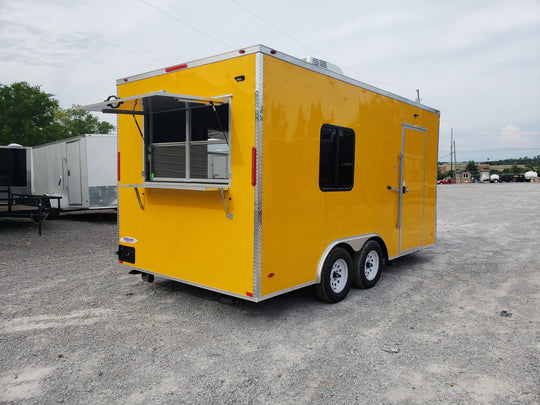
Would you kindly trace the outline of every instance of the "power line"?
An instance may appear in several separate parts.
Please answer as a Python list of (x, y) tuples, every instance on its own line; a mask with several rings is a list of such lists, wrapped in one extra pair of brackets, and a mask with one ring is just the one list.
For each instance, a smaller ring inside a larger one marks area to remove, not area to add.
[(308, 45), (300, 41), (280, 28), (265, 19), (235, 0), (230, 0), (244, 10), (263, 22), (281, 33), (290, 39), (317, 54), (330, 61), (327, 57)]
[[(263, 22), (281, 33), (290, 39), (322, 57), (325, 60), (334, 64), (342, 66), (353, 73), (360, 77), (365, 75), (358, 72), (349, 66), (340, 63), (330, 58), (308, 45), (299, 40), (288, 33), (282, 29), (278, 27), (264, 18), (260, 16), (250, 9), (235, 0), (230, 0), (235, 4), (247, 12)], [(379, 84), (377, 85), (399, 88), (403, 90), (410, 90), (396, 85), (392, 85), (384, 83), (372, 78), (369, 79), (374, 82)]]
[(235, 49), (235, 47), (212, 35), (194, 26), (163, 10), (144, 0), (139, 0), (140, 2), (157, 11), (178, 22), (188, 27), (193, 30), (198, 32), (226, 46), (231, 49)]

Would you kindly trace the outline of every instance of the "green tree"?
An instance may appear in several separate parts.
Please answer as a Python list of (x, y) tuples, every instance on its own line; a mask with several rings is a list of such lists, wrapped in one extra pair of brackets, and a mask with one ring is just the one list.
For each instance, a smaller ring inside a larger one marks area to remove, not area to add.
[(525, 169), (517, 166), (516, 164), (513, 164), (509, 170), (510, 170), (510, 173), (516, 173), (516, 174), (520, 173), (524, 173), (525, 171)]
[(55, 113), (59, 108), (58, 101), (52, 98), (52, 95), (41, 91), (40, 86), (32, 86), (26, 82), (18, 82), (10, 86), (0, 85), (0, 144), (18, 143), (26, 146), (30, 146), (58, 139), (61, 133), (59, 125), (55, 125)]
[(477, 175), (479, 172), (478, 167), (474, 160), (471, 161), (470, 160), (466, 166), (466, 170), (470, 172), (473, 175)]
[(88, 112), (71, 109), (62, 110), (59, 106), (58, 100), (54, 100), (53, 95), (42, 91), (39, 85), (33, 86), (26, 82), (18, 82), (8, 86), (0, 84), (0, 145), (6, 145), (12, 143), (17, 143), (26, 146), (33, 146), (78, 135), (89, 133), (110, 133), (115, 127), (107, 122), (102, 122)]

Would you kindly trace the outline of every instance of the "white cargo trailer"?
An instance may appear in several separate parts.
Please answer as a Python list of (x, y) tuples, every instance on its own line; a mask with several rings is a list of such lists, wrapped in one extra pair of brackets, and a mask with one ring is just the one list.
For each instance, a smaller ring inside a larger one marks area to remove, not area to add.
[(32, 147), (32, 187), (34, 194), (43, 194), (62, 197), (61, 202), (62, 210), (100, 209), (111, 208), (117, 208), (118, 202), (117, 175), (117, 134), (87, 134), (80, 136), (38, 146)]

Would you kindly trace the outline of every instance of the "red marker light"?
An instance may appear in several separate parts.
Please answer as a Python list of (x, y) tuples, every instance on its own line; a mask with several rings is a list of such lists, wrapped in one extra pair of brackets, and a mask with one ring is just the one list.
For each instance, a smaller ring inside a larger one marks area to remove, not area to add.
[(251, 184), (252, 186), (256, 186), (257, 177), (256, 175), (257, 155), (257, 150), (254, 146), (252, 149), (252, 167)]
[(173, 71), (182, 69), (187, 68), (187, 64), (179, 64), (181, 65), (177, 65), (170, 67), (166, 68), (165, 71), (167, 72), (171, 72)]
[(246, 50), (242, 49), (238, 51), (240, 54), (244, 54), (246, 52), (244, 51)]
[(274, 277), (275, 273), (269, 273), (267, 277), (270, 278)]
[(272, 49), (270, 52), (270, 53), (274, 55), (275, 53), (276, 55), (277, 51)]
[(246, 292), (246, 296), (251, 297), (253, 297), (253, 293), (251, 292)]

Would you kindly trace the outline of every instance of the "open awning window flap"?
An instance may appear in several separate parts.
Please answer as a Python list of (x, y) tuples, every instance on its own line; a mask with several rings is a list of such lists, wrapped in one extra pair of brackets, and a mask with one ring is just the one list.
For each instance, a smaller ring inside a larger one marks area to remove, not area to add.
[(117, 114), (146, 115), (162, 113), (172, 111), (177, 111), (213, 105), (227, 104), (231, 95), (205, 98), (194, 96), (167, 93), (164, 91), (159, 91), (140, 95), (108, 100), (103, 102), (77, 107), (78, 110), (92, 111)]

